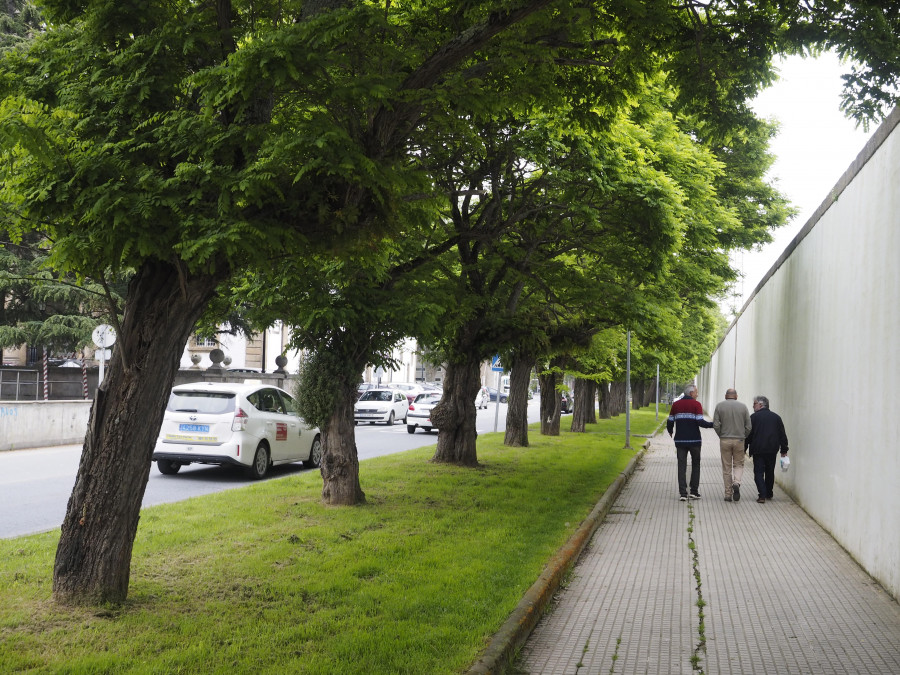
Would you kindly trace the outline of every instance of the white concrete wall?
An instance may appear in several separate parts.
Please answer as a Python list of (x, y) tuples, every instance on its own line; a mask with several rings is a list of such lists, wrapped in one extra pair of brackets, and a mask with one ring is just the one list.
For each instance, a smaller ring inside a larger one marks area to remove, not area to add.
[(86, 433), (92, 400), (85, 401), (52, 401), (0, 402), (0, 451), (36, 447), (79, 443), (83, 442)]
[[(712, 359), (697, 378), (704, 407), (710, 412), (732, 384), (748, 407), (754, 395), (768, 396), (771, 409), (783, 416), (790, 445), (791, 468), (786, 474), (776, 469), (778, 483), (896, 598), (900, 596), (900, 444), (894, 414), (900, 402), (896, 389), (900, 379), (900, 126), (900, 112), (897, 108), (880, 129), (748, 301)], [(790, 538), (773, 535), (773, 545), (790, 546)]]

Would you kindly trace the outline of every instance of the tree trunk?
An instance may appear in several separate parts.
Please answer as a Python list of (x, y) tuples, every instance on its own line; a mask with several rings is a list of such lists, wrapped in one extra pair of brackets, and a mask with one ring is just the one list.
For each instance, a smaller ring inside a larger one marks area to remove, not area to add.
[(599, 415), (600, 419), (609, 419), (612, 417), (611, 404), (610, 383), (606, 381), (601, 381), (598, 386), (599, 404)]
[(96, 392), (77, 476), (61, 530), (53, 572), (53, 598), (63, 604), (85, 604), (124, 601), (127, 597), (132, 551), (153, 451), (180, 358), (195, 323), (212, 298), (220, 277), (216, 275), (189, 276), (169, 263), (158, 261), (146, 261), (129, 284), (125, 314), (117, 336), (117, 344), (103, 382)]
[(574, 386), (574, 405), (571, 426), (571, 432), (581, 433), (585, 432), (586, 425), (589, 421), (590, 414), (593, 413), (593, 393), (592, 382), (588, 380), (580, 378), (576, 378)]
[(528, 447), (528, 424), (527, 417), (528, 391), (534, 359), (529, 355), (517, 352), (512, 356), (508, 405), (504, 445), (514, 447)]
[(539, 375), (540, 395), (541, 429), (541, 435), (559, 436), (560, 432), (560, 422), (561, 406), (560, 395), (557, 389), (558, 374), (553, 368), (558, 366), (560, 359), (554, 358), (550, 364), (550, 368)]
[(477, 439), (475, 397), (481, 385), (480, 374), (481, 359), (474, 353), (462, 363), (449, 363), (447, 367), (442, 400), (432, 411), (432, 420), (439, 430), (436, 450), (432, 461), (467, 466), (477, 466), (476, 437)]
[(633, 383), (632, 398), (632, 409), (637, 410), (642, 407), (647, 385), (646, 380), (637, 380)]
[(593, 380), (587, 380), (586, 385), (588, 388), (588, 393), (586, 399), (588, 402), (588, 410), (585, 419), (587, 424), (597, 424), (596, 398), (597, 396), (597, 383)]
[(648, 406), (656, 402), (658, 382), (655, 375), (649, 382), (648, 386), (645, 393), (643, 404), (644, 407)]
[(611, 413), (614, 417), (625, 412), (626, 404), (626, 388), (624, 380), (611, 383), (610, 387), (611, 405)]
[[(337, 404), (331, 416), (320, 429), (322, 435), (323, 455), (320, 469), (323, 480), (322, 498), (325, 504), (349, 506), (365, 502), (365, 495), (361, 488), (359, 477), (358, 449), (355, 440), (354, 406), (356, 401), (356, 381), (341, 383)], [(362, 372), (364, 364), (357, 371)]]

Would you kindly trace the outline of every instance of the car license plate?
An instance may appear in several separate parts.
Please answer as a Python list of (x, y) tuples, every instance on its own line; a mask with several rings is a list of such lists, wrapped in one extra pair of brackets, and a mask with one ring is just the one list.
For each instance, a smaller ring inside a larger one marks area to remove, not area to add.
[(209, 433), (209, 425), (195, 424), (179, 424), (179, 431), (184, 432), (196, 432)]

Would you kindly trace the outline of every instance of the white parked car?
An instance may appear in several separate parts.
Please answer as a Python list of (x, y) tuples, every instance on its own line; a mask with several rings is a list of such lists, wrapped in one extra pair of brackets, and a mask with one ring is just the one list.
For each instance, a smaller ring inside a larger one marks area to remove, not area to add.
[(308, 425), (298, 416), (294, 399), (282, 389), (255, 381), (246, 381), (242, 383), (212, 383), (202, 382), (179, 385), (172, 390), (152, 458), (162, 474), (176, 474), (182, 466), (193, 463), (239, 466), (245, 468), (256, 479), (262, 478), (271, 466), (302, 461), (310, 468), (318, 467), (323, 453), (319, 429)]
[(393, 425), (396, 420), (406, 422), (409, 405), (407, 398), (401, 390), (381, 388), (365, 391), (355, 404), (354, 417), (356, 423), (367, 422), (373, 423), (378, 422), (383, 422), (388, 425)]
[(417, 428), (422, 428), (426, 433), (436, 428), (431, 419), (431, 414), (432, 410), (442, 399), (442, 392), (427, 392), (418, 395), (409, 408), (407, 420), (407, 433), (414, 434)]
[(487, 408), (489, 404), (490, 400), (490, 394), (486, 386), (482, 386), (479, 390), (477, 394), (475, 399), (475, 403), (476, 409)]

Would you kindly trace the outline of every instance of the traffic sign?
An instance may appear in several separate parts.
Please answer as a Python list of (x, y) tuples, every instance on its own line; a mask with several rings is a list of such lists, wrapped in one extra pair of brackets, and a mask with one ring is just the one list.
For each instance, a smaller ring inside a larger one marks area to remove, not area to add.
[(104, 348), (112, 346), (116, 340), (116, 334), (114, 329), (110, 326), (106, 324), (101, 324), (96, 326), (92, 333), (92, 337), (93, 341), (97, 347)]
[(492, 357), (491, 364), (491, 370), (494, 372), (503, 372), (504, 370), (503, 365), (502, 367), (500, 356), (496, 355), (497, 356)]

